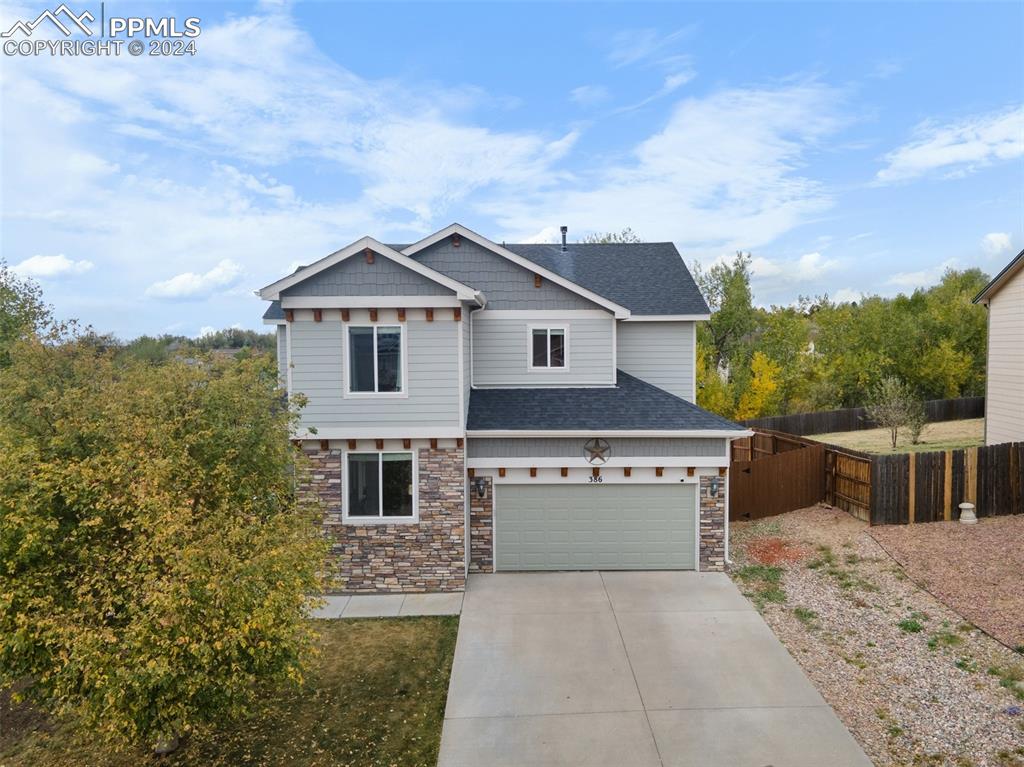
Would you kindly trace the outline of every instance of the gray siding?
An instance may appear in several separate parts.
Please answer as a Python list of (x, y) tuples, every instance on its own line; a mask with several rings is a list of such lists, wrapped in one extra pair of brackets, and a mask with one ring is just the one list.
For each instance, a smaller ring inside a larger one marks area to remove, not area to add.
[(277, 366), (280, 385), (284, 388), (287, 384), (287, 328), (283, 325), (278, 325), (276, 334)]
[(533, 271), (523, 268), (467, 239), (462, 239), (460, 247), (454, 248), (449, 237), (412, 256), (418, 261), (485, 294), (489, 309), (516, 309), (527, 310), (550, 309), (593, 309), (602, 307), (544, 278), (540, 288), (535, 288)]
[(665, 390), (687, 401), (693, 401), (695, 368), (694, 349), (695, 322), (658, 322), (624, 321), (618, 323), (617, 336), (618, 369)]
[(357, 254), (281, 292), (283, 297), (308, 296), (374, 296), (378, 295), (427, 296), (452, 296), (453, 291), (416, 272), (379, 255), (374, 260), (374, 264), (367, 264), (363, 254)]
[[(548, 319), (513, 318), (487, 318), (485, 314), (477, 313), (473, 319), (473, 385), (478, 386), (499, 386), (503, 385), (558, 386), (585, 384), (614, 384), (613, 361), (613, 342), (614, 318), (609, 314), (606, 318)], [(529, 325), (565, 326), (568, 330), (568, 369), (556, 370), (529, 370)]]
[[(470, 438), (467, 443), (467, 458), (523, 458), (586, 457), (583, 448), (587, 438)], [(712, 457), (725, 456), (727, 451), (727, 440), (715, 438), (608, 438), (612, 457)]]
[(344, 394), (343, 335), (346, 327), (340, 322), (292, 322), (292, 391), (304, 393), (309, 400), (301, 415), (303, 427), (333, 428), (406, 427), (458, 427), (460, 423), (459, 403), (457, 322), (410, 321), (406, 325), (406, 340), (408, 348), (407, 386), (408, 396), (404, 398), (345, 398)]

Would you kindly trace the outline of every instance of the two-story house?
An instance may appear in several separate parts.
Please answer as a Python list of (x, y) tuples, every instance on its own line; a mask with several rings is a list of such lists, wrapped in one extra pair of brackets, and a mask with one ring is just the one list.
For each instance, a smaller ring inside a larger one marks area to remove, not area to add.
[(730, 440), (750, 432), (695, 405), (696, 322), (709, 318), (709, 309), (673, 243), (566, 245), (564, 226), (562, 245), (497, 244), (455, 223), (413, 245), (385, 245), (368, 236), (262, 289), (259, 296), (272, 302), (263, 320), (277, 326), (279, 373), (288, 393), (307, 397), (297, 435), (314, 466), (309, 491), (319, 494), (332, 543), (331, 564), (340, 592), (443, 591), (464, 589), (467, 573), (522, 570), (667, 569), (721, 570), (727, 555), (727, 474)]

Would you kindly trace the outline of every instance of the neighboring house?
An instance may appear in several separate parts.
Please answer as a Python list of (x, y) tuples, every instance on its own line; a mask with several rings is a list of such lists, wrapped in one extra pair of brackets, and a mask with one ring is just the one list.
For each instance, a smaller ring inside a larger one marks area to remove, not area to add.
[(290, 395), (306, 395), (298, 439), (314, 466), (311, 488), (323, 503), (339, 592), (403, 592), (461, 590), (468, 572), (523, 570), (664, 569), (722, 570), (727, 553), (726, 475), (730, 440), (750, 432), (695, 405), (695, 327), (710, 311), (672, 243), (567, 245), (563, 245), (496, 244), (456, 223), (412, 245), (385, 245), (367, 236), (259, 291), (271, 303), (264, 321), (278, 326), (279, 372)]
[(987, 445), (1024, 441), (1024, 251), (1022, 251), (979, 293), (973, 302), (984, 304), (988, 309), (988, 351), (986, 397), (985, 440)]

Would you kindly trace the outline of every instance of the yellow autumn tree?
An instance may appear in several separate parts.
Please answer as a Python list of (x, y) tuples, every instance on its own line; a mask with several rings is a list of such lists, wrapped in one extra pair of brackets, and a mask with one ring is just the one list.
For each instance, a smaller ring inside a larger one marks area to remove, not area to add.
[(8, 347), (8, 363), (0, 368), (0, 688), (19, 680), (29, 683), (25, 695), (54, 713), (70, 713), (93, 732), (144, 746), (175, 743), (178, 738), (247, 710), (264, 683), (300, 678), (316, 644), (306, 613), (310, 594), (318, 591), (325, 546), (315, 527), (316, 511), (294, 490), (299, 458), (287, 438), (295, 413), (282, 403), (275, 367), (266, 355), (230, 362), (199, 358), (156, 365), (115, 356), (108, 339), (83, 334), (72, 337), (26, 338)]
[(751, 378), (748, 386), (739, 399), (733, 417), (737, 420), (756, 418), (767, 413), (774, 412), (779, 386), (781, 367), (762, 352), (755, 352), (751, 361)]
[(714, 364), (712, 351), (698, 341), (697, 358), (697, 404), (708, 411), (716, 413), (725, 417), (731, 417), (734, 407), (733, 393), (731, 385), (722, 378)]

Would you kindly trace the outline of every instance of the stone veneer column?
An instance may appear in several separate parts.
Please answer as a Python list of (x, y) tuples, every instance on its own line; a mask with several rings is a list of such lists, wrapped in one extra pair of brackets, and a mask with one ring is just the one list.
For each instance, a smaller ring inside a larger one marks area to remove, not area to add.
[(342, 510), (342, 450), (318, 450), (312, 446), (303, 450), (311, 464), (310, 477), (299, 491), (316, 494), (323, 508), (323, 531), (332, 543), (326, 565), (332, 580), (328, 591), (335, 593), (404, 593), (460, 591), (465, 587), (464, 449), (460, 448), (419, 449), (415, 452), (418, 463), (418, 521), (413, 523), (375, 524), (344, 524)]
[(713, 478), (708, 476), (701, 476), (699, 482), (699, 558), (701, 571), (723, 571), (725, 566), (725, 477), (719, 478), (718, 497), (711, 496), (711, 482)]
[(469, 571), (477, 573), (493, 573), (493, 490), (491, 477), (482, 477), (486, 491), (484, 498), (480, 498), (477, 494), (474, 487), (474, 480), (470, 480), (469, 484), (470, 500), (470, 558)]

